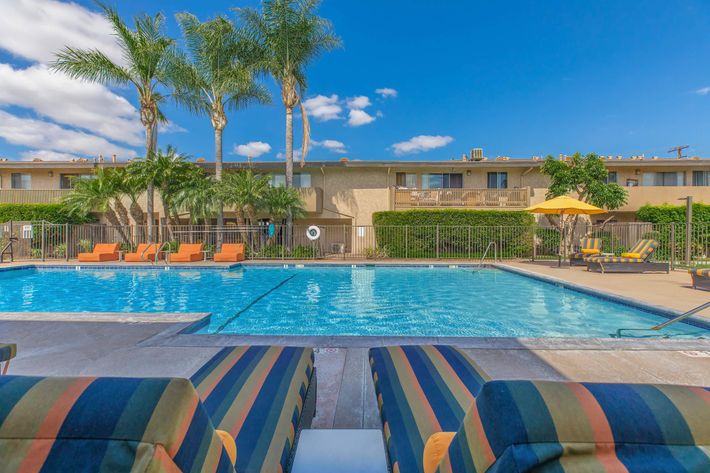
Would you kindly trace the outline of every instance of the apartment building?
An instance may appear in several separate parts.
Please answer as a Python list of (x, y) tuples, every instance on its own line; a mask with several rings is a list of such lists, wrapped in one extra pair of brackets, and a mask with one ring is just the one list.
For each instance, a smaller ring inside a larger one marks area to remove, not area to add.
[[(521, 210), (530, 205), (544, 200), (549, 179), (540, 172), (542, 159), (483, 159), (478, 160), (444, 161), (353, 161), (345, 159), (338, 161), (308, 162), (304, 167), (296, 166), (294, 183), (300, 190), (306, 205), (307, 215), (303, 223), (321, 224), (368, 225), (372, 223), (372, 213), (385, 210), (456, 208), (510, 210)], [(691, 195), (696, 202), (710, 203), (710, 159), (690, 158), (614, 158), (606, 158), (610, 181), (616, 182), (629, 191), (628, 203), (613, 213), (615, 220), (621, 222), (634, 221), (636, 211), (644, 204), (679, 204), (678, 199)], [(71, 176), (91, 176), (96, 167), (118, 167), (126, 163), (81, 160), (72, 162), (14, 161), (0, 161), (0, 203), (44, 203), (57, 202), (71, 190)], [(255, 163), (225, 163), (226, 170), (240, 169), (247, 166), (271, 176), (273, 185), (282, 185), (285, 180), (282, 162), (259, 162)], [(210, 163), (198, 163), (209, 171), (215, 167)], [(155, 212), (163, 209), (158, 201)], [(227, 219), (234, 216), (227, 212)]]

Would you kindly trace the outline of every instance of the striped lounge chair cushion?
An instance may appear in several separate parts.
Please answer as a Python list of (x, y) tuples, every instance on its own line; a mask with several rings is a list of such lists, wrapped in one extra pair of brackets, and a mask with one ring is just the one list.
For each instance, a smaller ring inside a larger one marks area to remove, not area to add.
[[(705, 268), (707, 269), (690, 269), (689, 272), (692, 276), (706, 278), (710, 277), (710, 268)], [(2, 359), (0, 356), (0, 361), (2, 361)]]
[(659, 245), (658, 241), (650, 239), (645, 239), (637, 241), (636, 245), (627, 253), (639, 254), (640, 258), (616, 257), (604, 257), (600, 256), (587, 258), (587, 261), (591, 262), (606, 263), (641, 263), (646, 261), (658, 247)]
[(314, 363), (313, 350), (309, 348), (252, 346), (223, 349), (201, 368), (191, 379), (202, 399), (204, 405), (217, 429), (229, 432), (235, 439), (237, 447), (237, 471), (241, 473), (258, 472), (280, 472), (286, 470), (298, 427), (306, 394), (310, 384)]
[(436, 432), (457, 430), (480, 388), (488, 378), (484, 371), (459, 350), (446, 346), (397, 346), (371, 349), (369, 353), (370, 361), (392, 472), (411, 473), (423, 472), (423, 451), (427, 439)]
[(152, 471), (156, 472), (195, 471), (235, 472), (192, 383), (185, 379), (133, 378), (52, 378), (13, 376), (1, 376), (0, 381), (0, 471), (8, 473), (33, 472), (95, 472), (118, 473), (134, 471)]
[(545, 381), (492, 381), (483, 386), (438, 468), (438, 473), (509, 472), (561, 472), (594, 471), (642, 473), (710, 472), (710, 388), (675, 386), (549, 382)]
[(585, 238), (580, 241), (580, 249), (579, 251), (572, 254), (571, 257), (579, 259), (584, 258), (588, 258), (594, 255), (586, 253), (580, 250), (597, 250), (597, 254), (601, 252), (602, 242), (602, 238)]
[(0, 344), (0, 363), (6, 362), (12, 360), (16, 355), (16, 344)]

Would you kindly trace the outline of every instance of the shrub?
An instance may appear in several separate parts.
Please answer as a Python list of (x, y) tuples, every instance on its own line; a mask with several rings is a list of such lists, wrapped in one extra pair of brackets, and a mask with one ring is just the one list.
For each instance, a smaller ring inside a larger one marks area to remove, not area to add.
[(313, 259), (316, 255), (316, 248), (312, 246), (301, 245), (294, 247), (291, 253), (291, 258), (304, 259)]
[(447, 209), (443, 210), (426, 210), (386, 211), (373, 213), (373, 225), (380, 226), (400, 225), (419, 226), (437, 225), (444, 226), (529, 226), (533, 224), (535, 219), (532, 215), (526, 212), (510, 211), (478, 210)]
[[(669, 223), (684, 223), (686, 220), (686, 206), (658, 205), (659, 206), (645, 205), (638, 210), (636, 216), (641, 221), (658, 224)], [(710, 205), (698, 203), (693, 203), (693, 223), (710, 223)]]
[(284, 254), (284, 250), (282, 245), (266, 245), (257, 253), (256, 257), (269, 258), (273, 258), (280, 257)]
[(75, 224), (88, 223), (96, 220), (87, 215), (84, 216), (71, 214), (63, 204), (0, 204), (0, 223), (12, 221), (45, 221), (57, 224)]
[[(648, 237), (652, 237), (660, 242), (660, 249), (656, 257), (670, 257), (671, 250), (676, 255), (682, 255), (685, 247), (686, 235), (685, 236), (686, 206), (659, 205), (659, 206), (646, 205), (637, 210), (637, 218), (643, 221), (653, 223), (655, 227), (653, 232), (648, 232)], [(691, 243), (691, 254), (706, 257), (710, 243), (710, 235), (706, 230), (694, 231)], [(700, 225), (705, 226), (710, 225), (710, 205), (699, 203), (693, 203), (693, 226)], [(671, 223), (675, 223), (675, 233), (671, 229)], [(670, 243), (675, 242), (675, 246)]]

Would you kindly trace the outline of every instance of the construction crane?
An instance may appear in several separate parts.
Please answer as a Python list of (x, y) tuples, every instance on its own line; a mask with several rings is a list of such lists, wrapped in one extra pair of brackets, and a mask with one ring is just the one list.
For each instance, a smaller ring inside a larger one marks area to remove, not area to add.
[(668, 152), (670, 153), (674, 152), (677, 153), (677, 159), (681, 159), (687, 156), (682, 155), (682, 151), (685, 149), (689, 148), (689, 145), (682, 145), (669, 149)]

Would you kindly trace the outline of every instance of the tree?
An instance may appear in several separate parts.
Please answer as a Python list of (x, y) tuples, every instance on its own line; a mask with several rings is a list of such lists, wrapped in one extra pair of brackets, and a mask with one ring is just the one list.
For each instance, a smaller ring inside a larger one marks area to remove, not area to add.
[(117, 168), (112, 171), (112, 176), (119, 191), (122, 195), (127, 197), (130, 201), (129, 210), (130, 215), (136, 225), (145, 225), (145, 218), (143, 210), (139, 202), (140, 197), (147, 185), (139, 177), (134, 175), (129, 172), (129, 168)]
[[(341, 46), (341, 41), (334, 33), (331, 23), (315, 14), (321, 0), (265, 0), (262, 4), (262, 12), (249, 8), (238, 10), (245, 26), (244, 32), (247, 40), (246, 44), (253, 49), (256, 68), (270, 74), (281, 87), (281, 97), (286, 113), (286, 187), (293, 187), (293, 108), (300, 106), (303, 123), (302, 164), (307, 154), (310, 136), (306, 112), (301, 101), (307, 87), (306, 66), (322, 53)], [(292, 225), (293, 215), (288, 215), (287, 220), (288, 228)]]
[(294, 218), (302, 218), (306, 213), (303, 200), (298, 190), (294, 188), (278, 187), (270, 187), (265, 194), (263, 201), (263, 207), (273, 219), (279, 223), (283, 223), (290, 214)]
[(230, 173), (226, 173), (219, 188), (220, 197), (224, 203), (234, 207), (239, 226), (245, 224), (252, 225), (255, 223), (257, 212), (263, 208), (264, 200), (269, 188), (269, 177), (255, 173), (250, 169)]
[[(160, 14), (154, 16), (142, 15), (134, 17), (134, 30), (130, 29), (114, 9), (99, 3), (114, 31), (117, 42), (123, 52), (124, 64), (117, 64), (104, 53), (98, 50), (88, 50), (67, 46), (57, 55), (51, 67), (72, 77), (112, 86), (121, 86), (132, 85), (137, 90), (140, 104), (140, 120), (145, 128), (146, 158), (152, 159), (157, 146), (157, 124), (165, 120), (159, 108), (164, 99), (163, 95), (157, 90), (159, 85), (165, 82), (167, 60), (173, 41), (164, 35), (164, 17)], [(154, 203), (153, 189), (149, 183), (147, 191), (148, 238), (153, 241), (155, 236), (153, 227)]]
[[(252, 103), (269, 103), (271, 98), (266, 88), (254, 81), (252, 70), (245, 58), (241, 57), (249, 48), (240, 47), (238, 33), (230, 20), (221, 16), (202, 23), (193, 14), (183, 13), (176, 16), (182, 31), (186, 46), (186, 54), (177, 52), (170, 62), (168, 78), (173, 90), (173, 96), (178, 104), (185, 106), (192, 113), (208, 116), (214, 129), (215, 151), (215, 175), (217, 181), (221, 181), (223, 169), (223, 132), (228, 123), (227, 112), (241, 109)], [(217, 217), (217, 226), (224, 226), (223, 211), (220, 207)]]
[(175, 195), (174, 202), (175, 206), (181, 211), (189, 213), (191, 223), (196, 224), (201, 221), (207, 226), (211, 218), (217, 215), (222, 205), (219, 196), (218, 189), (218, 185), (214, 178), (202, 173), (195, 173), (182, 189)]
[[(570, 194), (574, 194), (581, 201), (609, 210), (615, 210), (627, 203), (628, 195), (627, 191), (617, 184), (608, 182), (608, 171), (603, 160), (597, 155), (593, 153), (585, 155), (578, 153), (562, 161), (548, 155), (540, 171), (551, 179), (546, 198), (552, 198)], [(573, 235), (580, 217), (576, 215), (564, 223), (569, 229), (569, 233)], [(552, 218), (548, 215), (548, 219)]]

